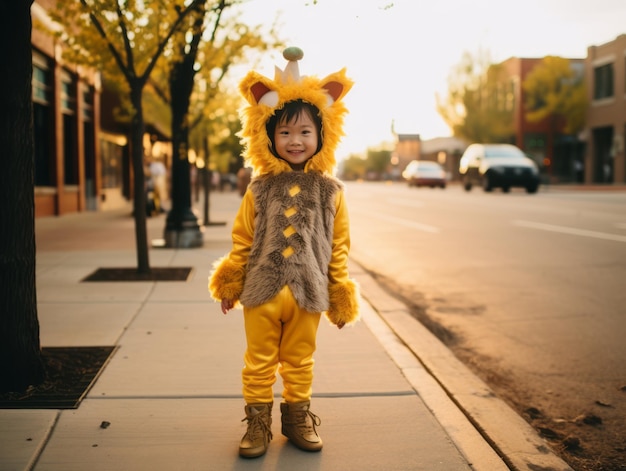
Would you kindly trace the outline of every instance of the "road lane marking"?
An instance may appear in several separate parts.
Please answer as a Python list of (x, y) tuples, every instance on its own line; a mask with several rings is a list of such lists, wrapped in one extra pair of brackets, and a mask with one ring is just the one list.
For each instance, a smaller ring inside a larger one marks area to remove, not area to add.
[(425, 206), (423, 202), (418, 200), (409, 200), (398, 198), (387, 198), (385, 202), (393, 206), (399, 206), (412, 207), (416, 208)]
[(440, 232), (439, 228), (432, 226), (424, 224), (419, 223), (405, 219), (386, 215), (378, 214), (374, 215), (370, 214), (367, 214), (368, 217), (374, 217), (381, 220), (400, 225), (410, 228), (425, 232), (432, 233), (438, 233)]
[(518, 220), (514, 220), (513, 224), (518, 226), (554, 232), (580, 236), (589, 237), (620, 242), (626, 242), (626, 236), (619, 235), (587, 230), (568, 227), (528, 221)]

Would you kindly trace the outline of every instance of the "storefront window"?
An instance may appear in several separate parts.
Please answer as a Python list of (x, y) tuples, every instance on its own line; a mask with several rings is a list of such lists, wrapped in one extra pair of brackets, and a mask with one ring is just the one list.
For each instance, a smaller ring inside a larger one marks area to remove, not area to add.
[(78, 169), (77, 133), (76, 114), (76, 82), (73, 76), (67, 71), (63, 71), (62, 75), (61, 92), (61, 105), (63, 114), (64, 162), (64, 184), (70, 186), (78, 185), (79, 180)]
[(51, 94), (52, 86), (52, 78), (47, 57), (33, 50), (33, 65), (32, 88), (33, 110), (34, 146), (35, 170), (35, 186), (55, 186), (55, 168), (51, 151), (54, 144), (52, 122)]

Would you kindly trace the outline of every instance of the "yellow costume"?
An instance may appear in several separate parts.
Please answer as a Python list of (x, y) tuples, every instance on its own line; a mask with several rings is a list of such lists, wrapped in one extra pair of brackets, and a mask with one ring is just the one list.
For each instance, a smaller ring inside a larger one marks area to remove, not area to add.
[[(277, 68), (275, 79), (271, 80), (251, 71), (240, 84), (240, 90), (248, 103), (242, 115), (246, 165), (252, 167), (253, 176), (234, 222), (232, 233), (232, 251), (216, 262), (209, 280), (209, 289), (213, 298), (219, 301), (226, 299), (243, 305), (247, 345), (243, 373), (243, 392), (246, 403), (265, 407), (246, 408), (250, 428), (240, 447), (241, 456), (253, 457), (265, 452), (267, 444), (261, 449), (250, 445), (251, 423), (261, 412), (270, 414), (269, 422), (263, 422), (264, 430), (270, 430), (273, 387), (278, 367), (283, 380), (283, 432), (299, 447), (312, 451), (321, 449), (321, 441), (315, 432), (311, 442), (288, 432), (295, 416), (302, 416), (316, 424), (317, 417), (309, 411), (316, 335), (321, 313), (325, 312), (329, 321), (340, 328), (358, 319), (358, 288), (349, 277), (347, 266), (350, 241), (348, 215), (341, 182), (332, 175), (335, 165), (334, 152), (342, 134), (343, 117), (347, 110), (341, 100), (353, 85), (342, 70), (321, 80), (315, 77), (300, 77), (297, 60), (303, 56), (298, 48), (288, 48), (283, 55), (289, 61), (284, 71)], [(298, 100), (317, 107), (321, 123), (320, 147), (298, 172), (273, 152), (266, 126), (271, 117), (286, 104)]]

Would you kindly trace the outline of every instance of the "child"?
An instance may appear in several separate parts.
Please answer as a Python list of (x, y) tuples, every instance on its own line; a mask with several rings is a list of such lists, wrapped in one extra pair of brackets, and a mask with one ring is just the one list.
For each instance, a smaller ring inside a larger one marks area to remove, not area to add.
[(240, 89), (248, 103), (242, 116), (246, 163), (253, 169), (253, 177), (242, 201), (232, 229), (232, 251), (216, 262), (209, 280), (209, 289), (213, 298), (220, 302), (224, 314), (237, 305), (242, 304), (247, 344), (242, 374), (247, 430), (240, 443), (239, 454), (247, 459), (265, 454), (271, 437), (271, 414), (276, 371), (280, 371), (284, 386), (280, 408), (282, 416), (282, 433), (298, 448), (308, 451), (321, 451), (322, 441), (315, 428), (322, 422), (310, 409), (316, 335), (321, 313), (340, 329), (358, 319), (358, 286), (348, 275), (349, 229), (348, 216), (341, 182), (332, 176), (335, 163), (334, 151), (342, 134), (343, 115), (347, 111), (341, 100), (353, 85), (342, 70), (322, 80), (315, 77), (299, 77), (298, 61), (304, 55), (299, 48), (287, 48), (283, 55), (289, 61), (283, 72), (277, 68), (274, 81), (251, 71), (241, 83)]

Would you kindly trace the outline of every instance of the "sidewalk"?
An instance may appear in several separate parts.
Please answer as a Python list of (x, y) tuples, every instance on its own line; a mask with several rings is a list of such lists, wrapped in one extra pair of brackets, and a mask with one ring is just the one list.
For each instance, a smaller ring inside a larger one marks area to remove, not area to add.
[[(305, 453), (291, 446), (280, 433), (280, 378), (275, 386), (274, 437), (266, 456), (249, 461), (238, 457), (237, 446), (245, 430), (240, 374), (245, 343), (241, 312), (236, 310), (225, 316), (207, 294), (207, 279), (213, 261), (229, 250), (231, 223), (240, 200), (235, 192), (211, 194), (211, 220), (229, 223), (207, 227), (204, 234), (205, 246), (198, 249), (150, 249), (151, 267), (190, 266), (194, 269), (188, 282), (79, 282), (99, 267), (136, 266), (134, 223), (129, 211), (72, 214), (58, 218), (37, 219), (37, 293), (42, 347), (119, 346), (77, 410), (0, 410), (0, 470), (7, 470), (274, 470), (434, 470), (451, 471), (471, 469), (493, 471), (510, 469), (380, 316), (392, 306), (377, 306), (364, 299), (388, 300), (376, 292), (375, 282), (352, 260), (351, 273), (362, 286), (362, 322), (340, 331), (323, 320), (319, 330), (312, 409), (323, 420), (319, 430), (325, 445), (320, 453)], [(147, 220), (150, 240), (162, 238), (165, 215)]]

